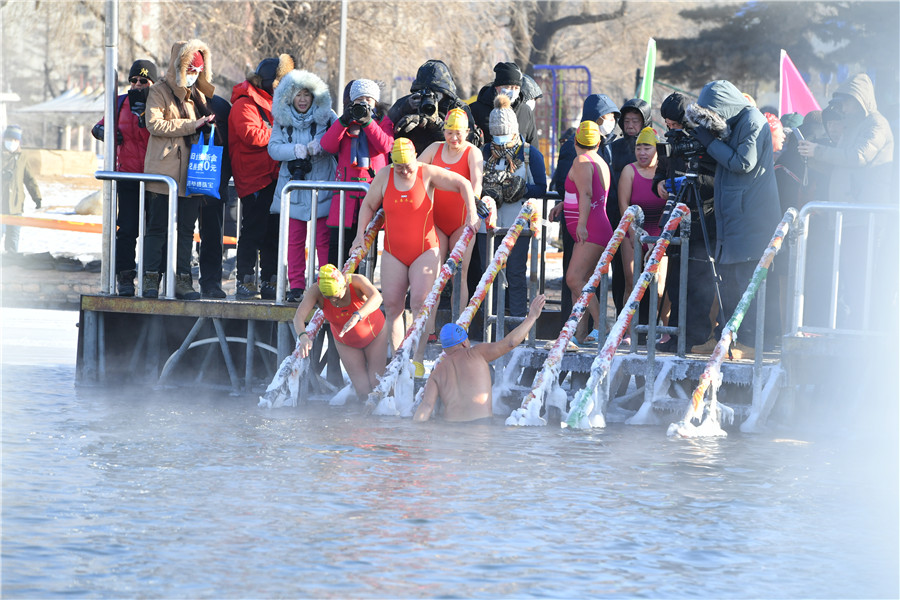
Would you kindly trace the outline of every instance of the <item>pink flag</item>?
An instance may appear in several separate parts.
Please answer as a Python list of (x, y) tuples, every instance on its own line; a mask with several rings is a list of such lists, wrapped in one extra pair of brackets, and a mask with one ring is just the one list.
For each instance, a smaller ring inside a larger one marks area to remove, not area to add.
[(821, 110), (820, 106), (807, 86), (799, 72), (785, 51), (782, 48), (780, 64), (780, 83), (779, 116), (792, 113), (798, 113), (804, 116), (808, 113), (815, 110)]

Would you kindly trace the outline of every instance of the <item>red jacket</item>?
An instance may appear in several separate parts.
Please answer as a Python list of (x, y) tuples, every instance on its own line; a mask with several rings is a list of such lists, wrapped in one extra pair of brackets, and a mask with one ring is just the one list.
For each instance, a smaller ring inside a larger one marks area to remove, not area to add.
[(245, 81), (233, 87), (231, 100), (232, 106), (228, 121), (228, 148), (237, 195), (242, 198), (258, 191), (277, 181), (280, 164), (269, 156), (268, 143), (271, 135), (272, 111), (272, 98), (269, 94)]
[[(137, 115), (131, 112), (129, 100), (126, 93), (118, 97), (123, 100), (116, 119), (118, 131), (122, 134), (123, 143), (117, 144), (116, 153), (116, 172), (144, 173), (144, 160), (150, 133), (146, 128), (139, 127)], [(105, 120), (101, 119), (97, 125), (103, 125)]]
[[(321, 139), (321, 147), (327, 152), (337, 155), (338, 161), (335, 181), (363, 181), (370, 184), (373, 178), (369, 171), (352, 165), (351, 152), (352, 139), (356, 136), (351, 136), (346, 127), (336, 120)], [(371, 173), (375, 173), (387, 164), (388, 155), (392, 148), (394, 142), (392, 121), (386, 116), (379, 122), (373, 120), (365, 129), (369, 150)], [(344, 228), (353, 227), (356, 223), (360, 206), (365, 194), (351, 193), (347, 192), (345, 198)], [(339, 227), (340, 192), (335, 192), (332, 199), (330, 210), (326, 223), (330, 227)]]

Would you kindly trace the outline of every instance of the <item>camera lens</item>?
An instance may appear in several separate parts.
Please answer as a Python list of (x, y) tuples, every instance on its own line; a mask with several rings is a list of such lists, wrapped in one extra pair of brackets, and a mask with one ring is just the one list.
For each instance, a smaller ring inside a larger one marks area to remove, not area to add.
[(351, 117), (355, 120), (363, 119), (369, 115), (370, 111), (368, 104), (362, 103), (359, 103), (351, 105), (350, 112)]

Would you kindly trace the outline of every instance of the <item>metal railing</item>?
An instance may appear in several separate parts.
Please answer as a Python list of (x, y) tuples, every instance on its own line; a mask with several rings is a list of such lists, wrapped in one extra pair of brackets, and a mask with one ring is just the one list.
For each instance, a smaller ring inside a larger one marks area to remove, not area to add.
[(287, 259), (287, 244), (289, 235), (290, 195), (295, 190), (311, 190), (308, 252), (306, 277), (308, 283), (315, 280), (317, 220), (318, 204), (318, 194), (320, 190), (340, 192), (338, 239), (338, 265), (343, 265), (345, 202), (345, 191), (368, 193), (369, 184), (364, 182), (309, 181), (291, 180), (285, 184), (281, 191), (280, 206), (278, 260), (276, 295), (276, 304), (285, 304), (285, 287)]
[[(110, 197), (111, 214), (116, 216), (118, 199), (116, 192), (116, 181), (139, 181), (139, 198), (137, 252), (137, 283), (136, 296), (141, 297), (143, 293), (143, 243), (145, 231), (145, 182), (158, 182), (166, 184), (168, 189), (168, 212), (165, 277), (165, 299), (175, 299), (176, 230), (178, 197), (177, 192), (177, 184), (172, 177), (165, 175), (108, 171), (97, 171), (94, 177), (100, 180), (112, 182)], [(103, 243), (102, 264), (102, 281), (101, 292), (114, 295), (116, 289), (115, 254), (116, 227), (114, 218), (110, 226), (104, 232), (107, 242)]]
[[(790, 280), (793, 284), (793, 297), (789, 335), (797, 336), (803, 333), (815, 333), (820, 334), (837, 332), (850, 333), (860, 333), (871, 330), (872, 287), (874, 283), (876, 223), (877, 216), (898, 212), (898, 205), (860, 204), (825, 202), (812, 202), (804, 205), (800, 211), (794, 236), (790, 239), (794, 258), (790, 266)], [(807, 257), (810, 215), (833, 213), (835, 217), (831, 263), (831, 285), (826, 327), (811, 327), (804, 324)], [(837, 320), (838, 298), (841, 279), (842, 240), (844, 233), (844, 213), (859, 213), (867, 215), (867, 233), (866, 254), (857, 264), (864, 269), (864, 281), (862, 289), (853, 292), (862, 294), (862, 310), (861, 329), (838, 328)], [(887, 235), (896, 235), (896, 229), (891, 229)]]

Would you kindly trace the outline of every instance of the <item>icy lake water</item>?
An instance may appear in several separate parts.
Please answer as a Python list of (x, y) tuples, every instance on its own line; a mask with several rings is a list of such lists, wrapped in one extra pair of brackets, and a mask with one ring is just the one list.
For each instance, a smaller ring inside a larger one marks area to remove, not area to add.
[(672, 440), (663, 427), (638, 427), (615, 423), (591, 432), (492, 425), (413, 424), (409, 419), (365, 416), (359, 408), (314, 405), (272, 410), (257, 408), (257, 397), (215, 397), (187, 389), (175, 392), (126, 387), (102, 390), (74, 387), (77, 313), (4, 309), (2, 388), (2, 597), (11, 598), (512, 597), (898, 598), (897, 446), (895, 424), (830, 428), (819, 427), (752, 435), (732, 431), (722, 439)]

